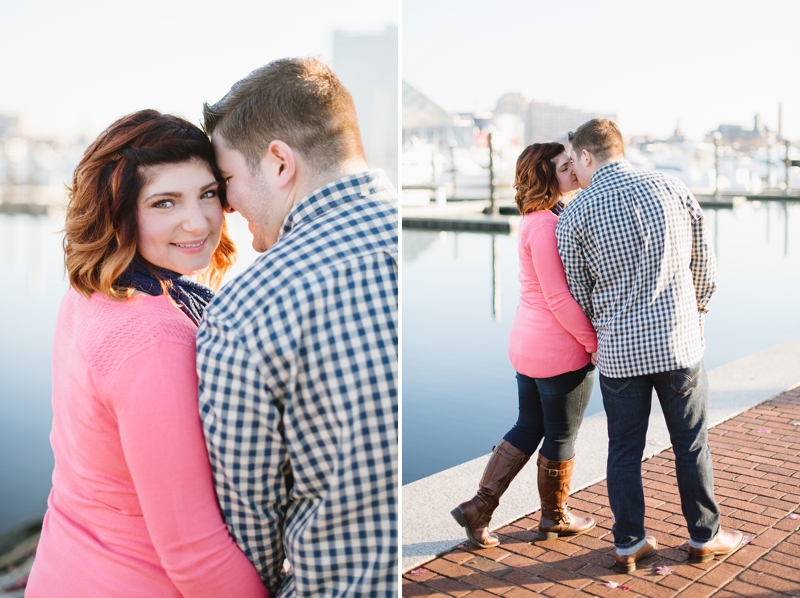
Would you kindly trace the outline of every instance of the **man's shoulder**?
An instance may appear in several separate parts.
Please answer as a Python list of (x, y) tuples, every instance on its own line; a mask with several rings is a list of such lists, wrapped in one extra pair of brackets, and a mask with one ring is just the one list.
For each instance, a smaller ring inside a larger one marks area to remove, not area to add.
[(363, 202), (343, 210), (335, 210), (294, 229), (221, 290), (207, 309), (207, 318), (219, 317), (241, 322), (263, 314), (268, 308), (277, 309), (276, 302), (282, 297), (296, 297), (310, 294), (336, 278), (336, 272), (367, 256), (380, 254), (396, 261), (397, 251), (397, 209), (381, 200)]

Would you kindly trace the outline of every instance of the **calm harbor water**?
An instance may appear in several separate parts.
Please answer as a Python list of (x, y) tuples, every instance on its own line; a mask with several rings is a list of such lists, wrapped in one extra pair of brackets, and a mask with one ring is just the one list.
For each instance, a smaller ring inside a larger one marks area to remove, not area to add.
[[(51, 347), (57, 314), (62, 297), (68, 286), (63, 270), (62, 234), (63, 216), (0, 215), (0, 280), (4, 281), (6, 291), (0, 295), (0, 536), (11, 528), (43, 515), (50, 489), (53, 460), (49, 439), (52, 414), (51, 405)], [(232, 236), (239, 247), (240, 257), (235, 267), (227, 274), (226, 281), (245, 269), (257, 256), (250, 246), (251, 237), (245, 222), (237, 213), (228, 218)]]
[[(488, 453), (516, 420), (516, 380), (507, 356), (507, 338), (519, 298), (517, 239), (514, 235), (403, 230), (402, 327), (402, 357), (403, 485)], [(800, 311), (796, 305), (800, 289), (800, 203), (749, 203), (735, 210), (706, 210), (709, 225), (717, 252), (719, 279), (706, 321), (706, 365), (710, 369), (800, 336)], [(602, 400), (597, 383), (586, 415), (602, 411)]]

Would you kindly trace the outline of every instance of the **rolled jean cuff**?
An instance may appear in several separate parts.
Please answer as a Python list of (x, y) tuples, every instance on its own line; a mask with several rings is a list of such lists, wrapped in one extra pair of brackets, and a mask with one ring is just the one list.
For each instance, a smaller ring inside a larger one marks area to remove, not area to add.
[(627, 547), (623, 548), (617, 547), (616, 549), (616, 553), (621, 556), (624, 556), (633, 554), (643, 547), (646, 541), (646, 537)]

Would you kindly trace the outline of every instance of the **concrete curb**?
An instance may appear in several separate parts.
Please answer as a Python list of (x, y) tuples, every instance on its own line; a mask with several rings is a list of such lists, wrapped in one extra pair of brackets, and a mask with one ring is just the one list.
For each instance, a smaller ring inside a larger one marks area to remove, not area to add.
[[(404, 573), (465, 541), (463, 530), (450, 516), (450, 510), (473, 495), (488, 458), (489, 454), (402, 487), (402, 566)], [(752, 407), (800, 384), (800, 337), (709, 371), (709, 426), (717, 425)], [(602, 412), (584, 419), (576, 445), (576, 462), (573, 480), (572, 493), (604, 479), (607, 452), (606, 415)], [(537, 489), (535, 467), (529, 464), (514, 480), (493, 517), (492, 525), (495, 530), (540, 508)], [(645, 458), (671, 446), (658, 401), (654, 399)]]

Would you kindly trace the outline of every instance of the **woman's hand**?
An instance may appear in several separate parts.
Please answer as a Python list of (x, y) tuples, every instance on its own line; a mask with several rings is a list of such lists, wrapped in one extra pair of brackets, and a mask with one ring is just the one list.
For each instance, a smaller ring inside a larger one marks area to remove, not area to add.
[(595, 353), (591, 353), (591, 363), (596, 366), (597, 364), (597, 352), (593, 352)]

